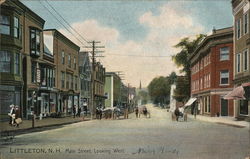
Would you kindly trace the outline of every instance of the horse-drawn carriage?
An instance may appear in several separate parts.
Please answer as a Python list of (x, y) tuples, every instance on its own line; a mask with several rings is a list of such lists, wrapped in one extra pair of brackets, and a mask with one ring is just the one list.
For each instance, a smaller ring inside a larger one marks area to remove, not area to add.
[(107, 119), (118, 119), (116, 118), (120, 119), (119, 118), (122, 114), (122, 112), (120, 108), (114, 107), (110, 107), (106, 108), (102, 111), (103, 115), (104, 118)]
[(146, 118), (150, 118), (150, 112), (145, 105), (140, 105), (142, 106), (138, 106), (138, 111), (139, 117), (139, 119), (141, 114), (145, 116)]

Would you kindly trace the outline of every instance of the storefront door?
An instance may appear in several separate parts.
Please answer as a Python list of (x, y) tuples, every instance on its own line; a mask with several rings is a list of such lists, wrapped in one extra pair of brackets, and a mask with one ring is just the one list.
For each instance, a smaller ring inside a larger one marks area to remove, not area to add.
[(221, 116), (228, 116), (228, 100), (226, 100), (222, 98), (221, 99)]

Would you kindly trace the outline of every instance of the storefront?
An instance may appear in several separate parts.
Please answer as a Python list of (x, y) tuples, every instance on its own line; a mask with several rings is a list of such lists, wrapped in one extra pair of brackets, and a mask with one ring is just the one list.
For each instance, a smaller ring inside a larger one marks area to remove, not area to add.
[(10, 107), (8, 107), (12, 104), (16, 105), (21, 106), (21, 87), (11, 86), (4, 85), (0, 85), (0, 108), (1, 116), (6, 116), (7, 119), (8, 117), (7, 115), (10, 110)]

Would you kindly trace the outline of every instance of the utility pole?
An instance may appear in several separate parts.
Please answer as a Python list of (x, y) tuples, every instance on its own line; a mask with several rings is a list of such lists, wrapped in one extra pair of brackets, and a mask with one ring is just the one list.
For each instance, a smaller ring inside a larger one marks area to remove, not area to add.
[(126, 110), (127, 112), (126, 117), (128, 120), (129, 108), (129, 84), (128, 82), (128, 87), (127, 100), (127, 106)]
[(104, 48), (104, 46), (96, 46), (97, 43), (101, 43), (98, 41), (90, 41), (92, 42), (87, 42), (92, 44), (92, 46), (88, 47), (85, 48), (92, 48), (92, 51), (89, 52), (91, 52), (92, 64), (91, 79), (91, 109), (90, 111), (91, 115), (91, 119), (93, 119), (95, 114), (95, 109), (96, 109), (94, 97), (95, 97), (95, 68), (96, 64), (95, 63), (96, 57), (105, 57), (103, 56), (96, 56), (96, 53), (100, 53), (105, 51), (99, 51), (95, 49), (100, 48)]

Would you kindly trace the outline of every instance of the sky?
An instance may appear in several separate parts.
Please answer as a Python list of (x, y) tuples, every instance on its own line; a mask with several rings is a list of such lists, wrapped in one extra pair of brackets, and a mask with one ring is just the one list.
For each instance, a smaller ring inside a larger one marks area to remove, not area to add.
[[(198, 33), (211, 34), (213, 28), (218, 29), (233, 26), (233, 21), (231, 0), (160, 0), (158, 1), (148, 0), (77, 0), (64, 1), (56, 0), (52, 1), (40, 0), (20, 0), (45, 20), (45, 24), (44, 29), (57, 29), (66, 36), (81, 47), (81, 51), (86, 51), (86, 46), (90, 45), (85, 41), (101, 41), (100, 45), (105, 46), (102, 53), (103, 57), (96, 58), (106, 67), (106, 72), (118, 71), (122, 71), (125, 84), (129, 83), (131, 86), (138, 87), (141, 81), (143, 88), (147, 86), (153, 78), (160, 76), (166, 76), (174, 71), (179, 73), (179, 68), (171, 61), (171, 56), (176, 54), (180, 50), (174, 47), (183, 37), (195, 37)], [(81, 38), (77, 33), (73, 33), (75, 29), (81, 36)], [(62, 16), (66, 21), (62, 21)], [(80, 42), (76, 39), (81, 39)], [(58, 15), (55, 10), (60, 14)]]

